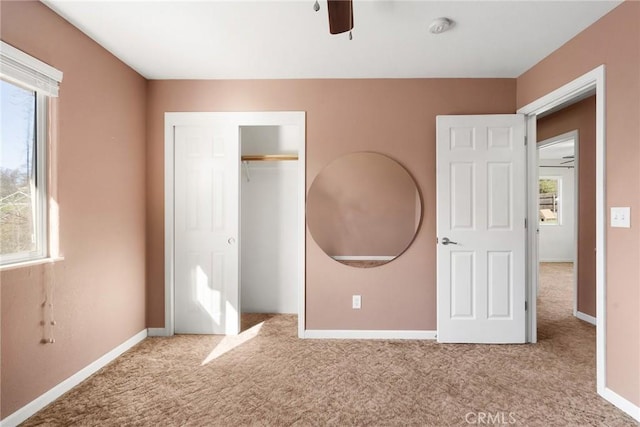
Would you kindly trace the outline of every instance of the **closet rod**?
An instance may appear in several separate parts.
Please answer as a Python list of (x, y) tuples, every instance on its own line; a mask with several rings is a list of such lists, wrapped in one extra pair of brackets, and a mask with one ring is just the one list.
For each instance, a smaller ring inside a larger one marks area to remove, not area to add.
[(243, 155), (241, 158), (242, 161), (273, 161), (294, 160), (298, 160), (298, 155), (294, 154), (277, 154), (275, 155)]

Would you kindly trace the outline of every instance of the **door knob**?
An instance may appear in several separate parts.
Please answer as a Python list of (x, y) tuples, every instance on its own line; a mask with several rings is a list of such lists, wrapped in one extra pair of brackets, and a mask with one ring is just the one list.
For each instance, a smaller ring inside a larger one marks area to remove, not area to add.
[(444, 245), (455, 244), (453, 245), (458, 245), (458, 243), (450, 240), (448, 237), (444, 237), (442, 240), (442, 244)]
[(228, 238), (228, 244), (233, 244), (235, 243), (235, 239), (233, 237), (229, 237), (231, 238)]

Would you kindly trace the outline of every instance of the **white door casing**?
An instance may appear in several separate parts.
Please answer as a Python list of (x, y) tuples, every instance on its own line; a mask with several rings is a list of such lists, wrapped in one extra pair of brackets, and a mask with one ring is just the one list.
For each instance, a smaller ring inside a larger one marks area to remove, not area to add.
[(239, 206), (238, 192), (239, 162), (238, 128), (224, 121), (211, 118), (206, 125), (176, 126), (174, 130), (175, 146), (175, 207), (174, 211), (175, 229), (175, 284), (174, 293), (176, 333), (220, 334), (237, 334), (239, 330), (239, 297), (238, 293), (239, 259), (238, 228)]
[[(536, 125), (537, 117), (545, 113), (565, 107), (583, 99), (595, 90), (596, 98), (596, 134), (595, 138), (596, 152), (596, 380), (598, 393), (610, 402), (640, 421), (640, 412), (637, 407), (607, 387), (606, 374), (606, 338), (607, 334), (606, 309), (606, 223), (607, 217), (606, 206), (606, 145), (605, 114), (606, 110), (605, 65), (600, 65), (595, 68), (520, 108), (517, 112), (526, 116), (527, 124), (527, 135), (532, 141), (536, 141)], [(528, 273), (531, 286), (529, 290), (530, 304), (528, 327), (529, 342), (537, 342), (537, 320), (535, 302), (538, 279), (537, 268), (530, 268)], [(537, 147), (530, 143), (528, 147), (529, 181), (529, 204), (530, 216), (536, 215), (537, 203), (534, 191), (538, 187), (537, 176)], [(538, 264), (538, 250), (534, 228), (529, 228), (528, 258), (530, 267)]]
[(437, 297), (438, 341), (464, 343), (524, 343), (526, 336), (525, 298), (526, 292), (526, 201), (525, 124), (523, 115), (485, 115), (481, 116), (437, 116)]
[[(300, 111), (283, 112), (165, 112), (165, 175), (164, 179), (165, 247), (165, 328), (149, 328), (151, 336), (170, 336), (177, 332), (200, 333), (195, 329), (184, 330), (178, 324), (181, 308), (177, 305), (185, 303), (190, 311), (197, 307), (202, 318), (195, 315), (186, 316), (189, 322), (194, 322), (202, 330), (217, 328), (213, 333), (238, 334), (240, 329), (240, 272), (239, 257), (241, 246), (239, 182), (240, 178), (240, 126), (295, 126), (298, 144), (298, 243), (298, 335), (303, 338), (305, 329), (305, 216), (306, 175), (305, 113)], [(219, 173), (224, 168), (224, 183), (211, 177), (213, 173)], [(184, 296), (177, 294), (182, 283), (190, 283)], [(207, 140), (202, 142), (180, 145), (189, 138)], [(202, 200), (189, 195), (202, 190), (205, 196)], [(193, 242), (198, 233), (205, 242)], [(222, 205), (213, 203), (214, 198), (225, 201)], [(208, 309), (200, 307), (198, 294)], [(179, 164), (182, 157), (183, 170), (179, 171)], [(201, 231), (187, 230), (187, 226)], [(197, 151), (205, 154), (196, 156)], [(201, 170), (209, 170), (209, 175)], [(213, 267), (222, 265), (222, 269)]]

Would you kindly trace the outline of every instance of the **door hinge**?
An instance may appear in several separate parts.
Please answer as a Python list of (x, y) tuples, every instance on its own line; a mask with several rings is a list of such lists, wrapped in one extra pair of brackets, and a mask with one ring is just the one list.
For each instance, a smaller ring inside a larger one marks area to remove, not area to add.
[(528, 136), (525, 135), (524, 138), (524, 145), (527, 146), (528, 142)]
[(524, 219), (524, 224), (525, 228), (528, 228), (528, 225), (527, 218)]
[(525, 301), (525, 311), (528, 311), (528, 303), (529, 302)]

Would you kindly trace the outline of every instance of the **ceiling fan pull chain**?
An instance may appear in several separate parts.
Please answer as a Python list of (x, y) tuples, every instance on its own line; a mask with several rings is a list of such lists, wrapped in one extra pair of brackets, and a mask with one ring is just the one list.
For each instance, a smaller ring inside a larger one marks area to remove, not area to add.
[(316, 0), (313, 7), (314, 9), (314, 11), (318, 12), (320, 8), (320, 6), (318, 0)]
[(353, 31), (349, 31), (349, 40), (352, 40), (353, 39), (352, 32)]

